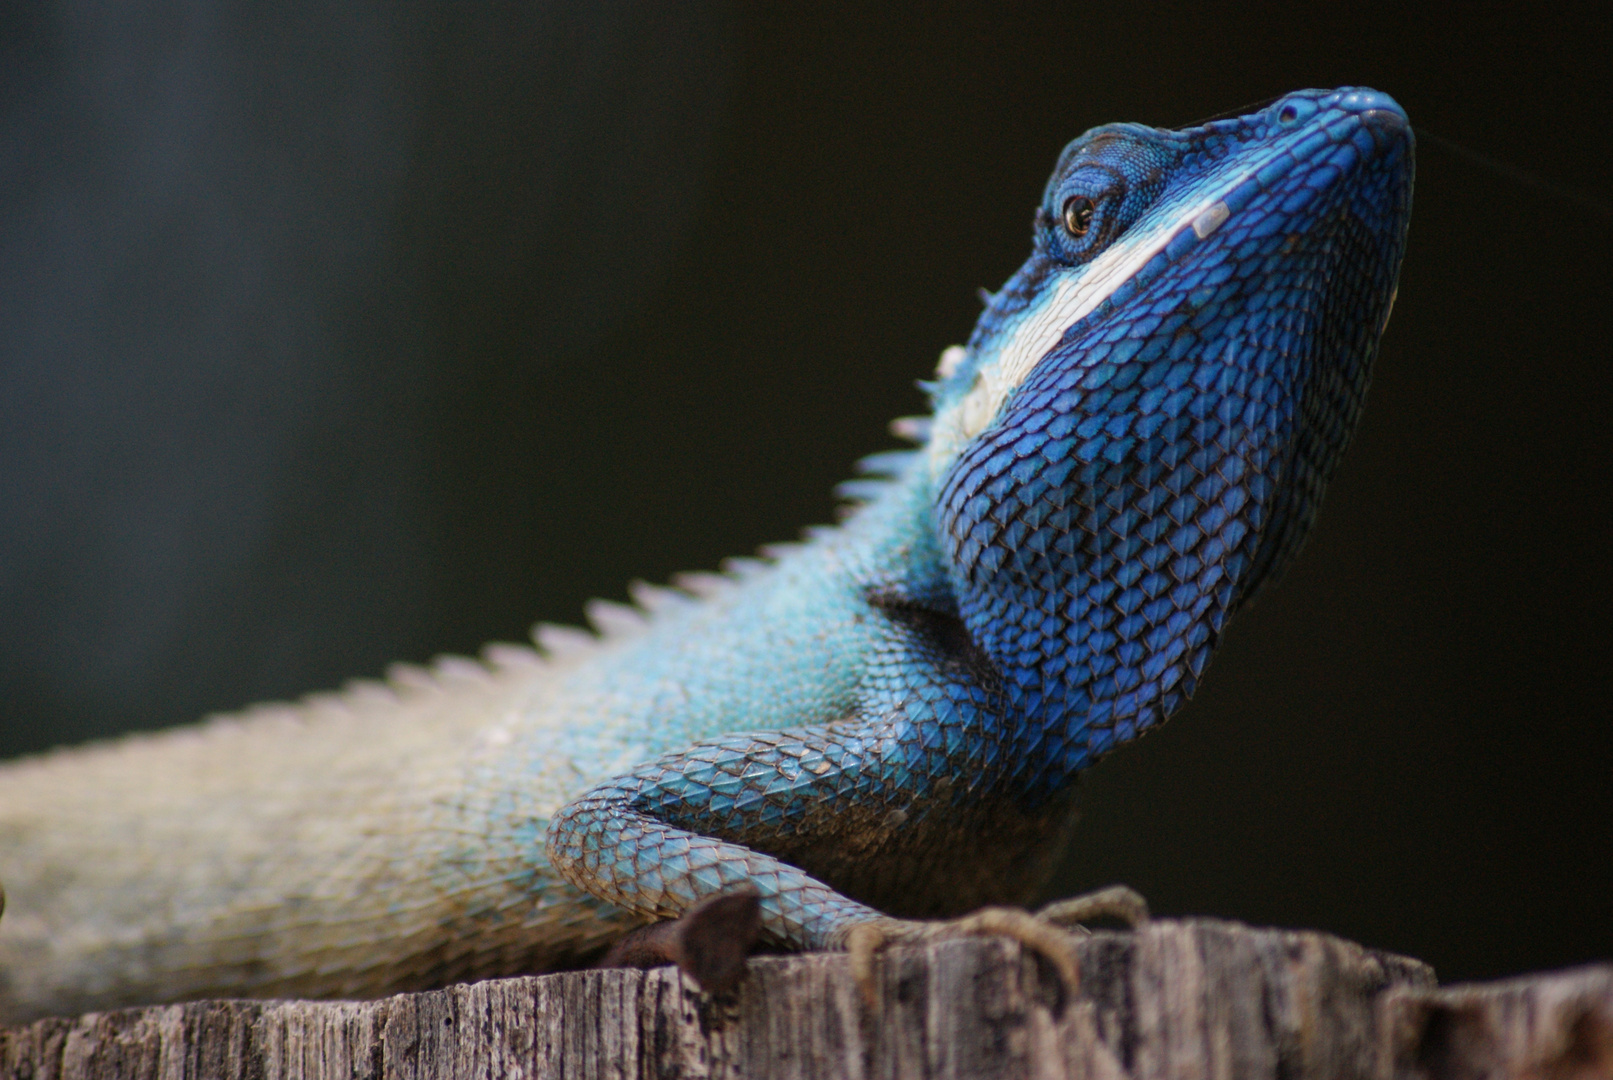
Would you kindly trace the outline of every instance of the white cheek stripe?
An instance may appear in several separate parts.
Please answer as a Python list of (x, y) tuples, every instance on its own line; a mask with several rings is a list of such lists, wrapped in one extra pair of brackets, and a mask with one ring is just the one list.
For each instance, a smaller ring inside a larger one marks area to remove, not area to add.
[(1079, 273), (1064, 272), (1053, 293), (1013, 331), (994, 359), (986, 358), (974, 387), (949, 411), (938, 418), (930, 446), (930, 458), (938, 466), (951, 459), (966, 441), (975, 437), (994, 420), (1007, 398), (1061, 340), (1067, 329), (1089, 314), (1168, 245), (1182, 229), (1191, 227), (1201, 239), (1216, 231), (1231, 215), (1224, 198), (1287, 150), (1277, 147), (1237, 172), (1186, 209), (1145, 230), (1129, 232), (1125, 238), (1096, 257)]
[(1205, 239), (1230, 217), (1230, 211), (1225, 202), (1218, 200), (1201, 214), (1194, 218), (1192, 222), (1192, 227), (1198, 239)]

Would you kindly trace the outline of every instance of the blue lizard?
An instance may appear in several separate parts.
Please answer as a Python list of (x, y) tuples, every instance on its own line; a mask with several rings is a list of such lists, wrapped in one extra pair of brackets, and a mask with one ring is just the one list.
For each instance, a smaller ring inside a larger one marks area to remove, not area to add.
[(581, 962), (639, 925), (677, 918), (718, 896), (754, 896), (761, 937), (779, 947), (833, 949), (932, 932), (925, 920), (1030, 898), (1044, 883), (1073, 823), (1073, 779), (1102, 755), (1165, 719), (1191, 695), (1229, 618), (1296, 553), (1357, 418), (1395, 292), (1411, 203), (1413, 139), (1403, 110), (1382, 92), (1348, 88), (1294, 93), (1255, 113), (1179, 131), (1119, 123), (1092, 129), (1064, 149), (1035, 216), (1033, 255), (988, 304), (967, 344), (947, 351), (930, 389), (934, 416), (901, 426), (921, 448), (870, 457), (844, 493), (860, 504), (842, 524), (674, 589), (638, 588), (640, 610), (601, 604), (592, 613), (604, 641), (553, 628), (538, 634), (550, 657), (511, 647), (290, 707), (16, 763), (0, 770), (0, 864), (13, 904), (0, 926), (0, 1018), (144, 1001), (224, 994), (369, 995)]

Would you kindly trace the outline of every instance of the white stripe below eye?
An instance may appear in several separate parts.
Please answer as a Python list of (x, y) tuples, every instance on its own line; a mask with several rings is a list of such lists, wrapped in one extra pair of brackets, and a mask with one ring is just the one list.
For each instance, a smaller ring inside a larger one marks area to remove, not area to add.
[(974, 387), (950, 409), (938, 416), (929, 449), (933, 466), (940, 467), (995, 419), (1008, 397), (1073, 325), (1089, 314), (1168, 245), (1183, 228), (1192, 227), (1199, 239), (1209, 236), (1231, 216), (1224, 198), (1287, 150), (1282, 145), (1261, 156), (1215, 186), (1212, 191), (1182, 211), (1140, 229), (1134, 227), (1118, 243), (1105, 250), (1083, 268), (1063, 272), (1052, 293), (1017, 326), (998, 351), (995, 361), (985, 359)]

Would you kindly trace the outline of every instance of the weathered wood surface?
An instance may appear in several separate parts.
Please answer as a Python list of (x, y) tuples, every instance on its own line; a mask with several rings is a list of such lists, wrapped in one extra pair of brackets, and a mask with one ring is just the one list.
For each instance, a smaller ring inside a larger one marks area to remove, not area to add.
[(1394, 1080), (1498, 1080), (1519, 1076), (1535, 1080), (1613, 1080), (1613, 963), (1562, 972), (1437, 990), (1391, 989), (1381, 1004), (1384, 1074)]
[(0, 1033), (0, 1077), (30, 1080), (124, 1078), (461, 1078), (607, 1077), (1102, 1078), (1500, 1077), (1613, 1077), (1613, 966), (1471, 989), (1436, 990), (1427, 966), (1316, 933), (1258, 930), (1212, 921), (1160, 921), (1137, 933), (1098, 933), (1083, 944), (1081, 990), (1069, 1001), (1047, 966), (1005, 939), (962, 941), (891, 953), (882, 959), (877, 1006), (866, 1007), (840, 955), (758, 959), (733, 1000), (710, 1001), (672, 970), (583, 972), (488, 982), (370, 1002), (205, 1002), (42, 1021)]

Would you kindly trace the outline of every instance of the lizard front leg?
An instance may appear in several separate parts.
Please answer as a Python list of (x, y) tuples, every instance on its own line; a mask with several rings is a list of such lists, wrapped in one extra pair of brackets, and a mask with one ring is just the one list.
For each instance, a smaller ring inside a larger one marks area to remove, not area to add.
[[(562, 876), (591, 894), (653, 920), (675, 919), (711, 898), (754, 887), (762, 938), (789, 949), (837, 950), (872, 941), (905, 941), (940, 932), (935, 925), (891, 918), (881, 907), (899, 915), (950, 915), (988, 903), (1023, 900), (1039, 885), (1072, 820), (1067, 794), (1053, 793), (1033, 802), (1024, 798), (1023, 768), (1043, 736), (1006, 725), (995, 692), (944, 664), (901, 664), (900, 691), (863, 716), (791, 731), (733, 736), (698, 745), (592, 789), (556, 814), (547, 837), (548, 858)], [(1012, 918), (989, 918), (959, 925), (964, 932), (1009, 933), (1043, 951), (1070, 951), (1052, 943), (1050, 923), (1031, 931)]]
[(847, 778), (842, 753), (852, 733), (826, 726), (785, 733), (737, 736), (698, 745), (598, 786), (561, 809), (548, 828), (547, 855), (558, 872), (574, 885), (619, 907), (656, 920), (675, 919), (702, 900), (749, 884), (757, 890), (763, 936), (773, 944), (804, 950), (837, 949), (850, 925), (881, 916), (877, 909), (851, 899), (803, 869), (774, 855), (795, 832), (797, 838), (838, 801), (835, 781)]

